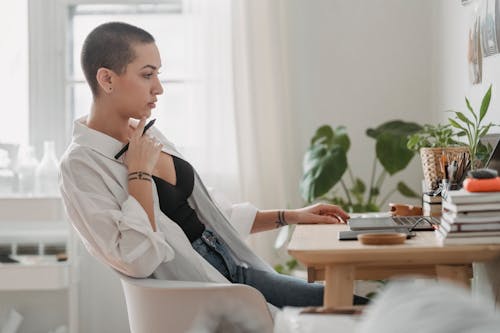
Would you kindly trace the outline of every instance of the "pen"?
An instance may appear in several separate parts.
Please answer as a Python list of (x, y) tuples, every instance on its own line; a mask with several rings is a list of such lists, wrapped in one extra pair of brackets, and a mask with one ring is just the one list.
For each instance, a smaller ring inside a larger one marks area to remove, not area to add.
[[(114, 156), (116, 160), (117, 159), (127, 151), (129, 147), (129, 143), (128, 143)], [(144, 135), (147, 130), (154, 124), (156, 119), (152, 119), (152, 120), (148, 122), (144, 128), (142, 135)]]

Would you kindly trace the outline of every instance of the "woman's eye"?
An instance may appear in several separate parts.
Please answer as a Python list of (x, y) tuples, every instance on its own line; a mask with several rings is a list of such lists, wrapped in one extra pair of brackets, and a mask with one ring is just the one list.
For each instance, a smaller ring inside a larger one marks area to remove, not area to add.
[(152, 73), (147, 73), (149, 74), (145, 74), (144, 77), (148, 79), (152, 77), (154, 74)]

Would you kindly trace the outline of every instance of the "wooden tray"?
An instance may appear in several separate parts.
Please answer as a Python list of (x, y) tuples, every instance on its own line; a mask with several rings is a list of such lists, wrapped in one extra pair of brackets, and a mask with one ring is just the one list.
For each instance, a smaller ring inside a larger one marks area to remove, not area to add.
[(388, 245), (403, 244), (408, 236), (403, 233), (364, 233), (366, 234), (361, 234), (357, 236), (358, 240), (363, 244), (368, 245)]

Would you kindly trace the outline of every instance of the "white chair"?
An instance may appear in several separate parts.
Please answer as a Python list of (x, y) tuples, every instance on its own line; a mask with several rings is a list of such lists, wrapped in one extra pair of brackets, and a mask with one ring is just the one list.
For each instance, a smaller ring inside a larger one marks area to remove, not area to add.
[(259, 291), (246, 285), (161, 280), (151, 279), (135, 279), (119, 274), (121, 279), (125, 297), (131, 333), (187, 332), (192, 333), (233, 332), (264, 333), (273, 331), (273, 320), (265, 299)]

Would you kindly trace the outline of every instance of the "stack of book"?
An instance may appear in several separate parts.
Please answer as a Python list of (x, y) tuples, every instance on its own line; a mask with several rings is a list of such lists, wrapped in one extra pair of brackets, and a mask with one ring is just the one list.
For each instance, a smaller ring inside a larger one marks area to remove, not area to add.
[(431, 195), (424, 193), (422, 197), (422, 207), (423, 215), (426, 216), (432, 216), (437, 217), (441, 216), (442, 210), (442, 204), (441, 206), (442, 199), (441, 195)]
[(446, 196), (442, 202), (442, 210), (441, 223), (435, 232), (437, 237), (445, 244), (500, 244), (500, 192), (487, 192), (473, 193), (462, 190), (458, 191), (448, 191)]

